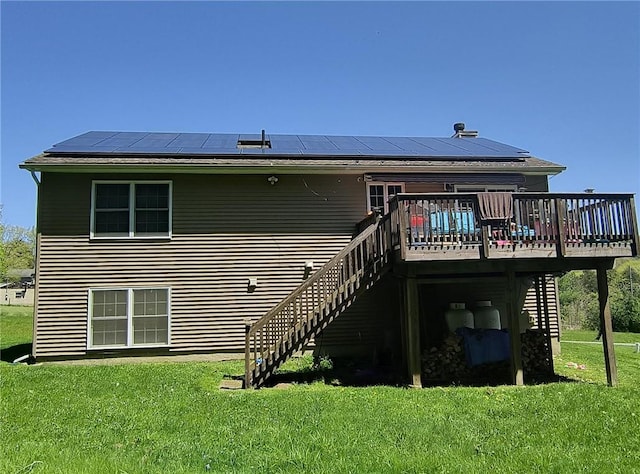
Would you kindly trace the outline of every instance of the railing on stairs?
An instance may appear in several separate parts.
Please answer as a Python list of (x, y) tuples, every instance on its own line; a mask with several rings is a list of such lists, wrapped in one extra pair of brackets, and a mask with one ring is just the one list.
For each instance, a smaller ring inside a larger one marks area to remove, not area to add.
[(258, 388), (274, 373), (276, 369), (348, 307), (352, 304), (356, 297), (374, 284), (389, 269), (391, 257), (390, 215), (379, 218), (361, 232), (341, 251), (281, 302), (257, 321), (246, 323), (244, 388)]

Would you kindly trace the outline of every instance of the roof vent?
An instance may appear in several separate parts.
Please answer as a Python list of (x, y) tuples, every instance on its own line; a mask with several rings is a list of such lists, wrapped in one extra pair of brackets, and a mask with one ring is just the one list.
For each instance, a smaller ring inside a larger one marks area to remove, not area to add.
[(454, 132), (455, 132), (452, 138), (461, 138), (466, 137), (475, 138), (479, 135), (477, 131), (465, 131), (465, 124), (461, 122), (460, 122), (453, 124)]
[(259, 137), (254, 136), (248, 137), (241, 137), (237, 142), (237, 148), (242, 149), (246, 149), (250, 148), (255, 149), (260, 149), (271, 148), (271, 143), (269, 138), (267, 140), (265, 130), (263, 129)]

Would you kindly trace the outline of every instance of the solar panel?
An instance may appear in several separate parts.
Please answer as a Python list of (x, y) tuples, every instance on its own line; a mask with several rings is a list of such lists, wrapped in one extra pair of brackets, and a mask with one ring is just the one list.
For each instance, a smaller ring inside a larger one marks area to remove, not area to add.
[(176, 139), (172, 141), (171, 145), (179, 147), (185, 147), (198, 148), (202, 147), (211, 134), (204, 133), (193, 133), (187, 134), (182, 132)]
[(300, 135), (299, 138), (304, 146), (306, 152), (312, 152), (316, 153), (320, 151), (325, 152), (337, 151), (339, 149), (324, 136)]
[(355, 136), (291, 135), (266, 135), (271, 145), (271, 149), (251, 148), (238, 149), (238, 140), (261, 141), (261, 134), (169, 133), (91, 131), (57, 144), (44, 152), (49, 153), (81, 154), (104, 153), (114, 154), (193, 155), (213, 156), (236, 155), (256, 156), (263, 155), (298, 156), (344, 156), (399, 157), (433, 159), (501, 158), (506, 159), (518, 159), (530, 155), (524, 150), (483, 138), (390, 137)]
[(208, 150), (227, 149), (236, 148), (239, 135), (235, 134), (210, 134), (203, 147)]
[[(464, 149), (437, 138), (420, 137), (416, 137), (412, 140), (428, 149), (431, 154), (448, 156), (452, 155), (459, 156), (468, 156), (468, 153), (464, 152)], [(444, 140), (451, 140), (449, 139), (441, 139)]]
[(370, 148), (373, 152), (378, 151), (382, 152), (389, 151), (399, 150), (401, 149), (391, 143), (386, 139), (382, 137), (358, 136), (356, 139)]
[(300, 153), (304, 149), (304, 145), (302, 143), (300, 139), (297, 135), (276, 135), (271, 141), (271, 146), (272, 150), (290, 151)]
[(364, 143), (360, 141), (355, 137), (345, 136), (328, 136), (327, 139), (333, 143), (336, 147), (342, 150), (355, 150), (368, 152), (373, 150)]

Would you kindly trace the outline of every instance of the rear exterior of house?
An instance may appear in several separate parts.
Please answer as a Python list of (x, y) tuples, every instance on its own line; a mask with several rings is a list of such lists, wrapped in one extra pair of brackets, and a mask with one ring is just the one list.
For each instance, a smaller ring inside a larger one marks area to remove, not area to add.
[[(539, 202), (548, 192), (547, 178), (564, 169), (516, 148), (468, 135), (445, 139), (408, 138), (291, 136), (248, 136), (224, 134), (166, 134), (110, 132), (91, 132), (61, 143), (20, 165), (33, 172), (40, 172), (38, 191), (38, 242), (33, 356), (44, 360), (154, 354), (180, 354), (202, 352), (249, 352), (249, 325), (256, 322), (317, 273), (376, 220), (367, 214), (396, 215), (396, 243), (388, 245), (394, 259), (361, 291), (293, 347), (311, 346), (318, 352), (334, 354), (356, 353), (406, 359), (406, 327), (402, 322), (408, 305), (401, 281), (408, 276), (416, 280), (419, 303), (418, 347), (427, 345), (439, 331), (449, 303), (488, 300), (500, 311), (503, 327), (509, 327), (509, 289), (518, 288), (517, 313), (527, 310), (533, 326), (543, 329), (551, 343), (558, 340), (559, 332), (555, 273), (596, 264), (584, 250), (573, 267), (546, 241), (537, 241), (537, 248), (517, 255), (516, 240), (508, 236), (483, 247), (480, 238), (481, 223), (475, 216), (473, 228), (457, 225), (469, 242), (452, 242), (439, 238), (434, 246), (432, 219), (452, 214), (424, 211), (450, 205), (449, 196), (457, 196), (455, 203), (477, 203), (476, 195), (491, 191), (517, 193), (534, 196), (527, 203)], [(518, 216), (538, 216), (533, 220), (517, 224), (512, 235), (544, 236), (540, 207), (527, 210), (517, 204)], [(504, 276), (506, 264), (519, 263), (512, 287)], [(635, 251), (635, 241), (626, 243), (617, 253), (631, 256)], [(610, 260), (618, 254), (600, 249), (597, 255)]]

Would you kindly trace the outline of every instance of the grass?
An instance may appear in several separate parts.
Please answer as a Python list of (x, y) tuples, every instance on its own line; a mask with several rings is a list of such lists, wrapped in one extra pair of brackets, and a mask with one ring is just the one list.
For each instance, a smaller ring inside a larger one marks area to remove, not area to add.
[[(606, 374), (604, 364), (604, 358), (602, 345), (563, 343), (561, 354), (553, 359), (556, 373), (578, 381), (602, 384), (606, 384)], [(627, 346), (617, 346), (615, 350), (618, 380), (619, 387), (637, 388), (640, 380), (640, 354), (635, 352), (635, 348)], [(584, 368), (574, 368), (574, 364), (584, 366)], [(640, 432), (640, 423), (638, 429)]]
[[(573, 341), (596, 342), (597, 331), (589, 330), (563, 330), (561, 334), (561, 341)], [(640, 333), (634, 333), (614, 332), (614, 343), (636, 343), (640, 342)]]
[[(418, 390), (379, 386), (360, 388), (315, 383), (294, 385), (285, 390), (219, 391), (218, 386), (224, 376), (242, 374), (242, 361), (219, 363), (166, 363), (81, 366), (49, 364), (31, 366), (0, 364), (0, 472), (94, 473), (301, 472), (575, 472), (640, 472), (640, 404), (640, 355), (616, 349), (619, 365), (620, 387), (611, 390), (604, 383), (601, 345), (566, 344), (556, 365), (587, 382), (550, 384), (524, 387), (449, 387)], [(288, 363), (288, 370), (306, 370), (311, 361), (306, 357)], [(588, 369), (575, 374), (563, 364), (567, 360), (586, 363)]]
[[(574, 330), (567, 330), (562, 332), (562, 353), (554, 359), (554, 364), (556, 373), (579, 381), (606, 384), (606, 376), (602, 341), (594, 341), (598, 331)], [(635, 352), (635, 346), (616, 346), (615, 351), (619, 386), (637, 387), (640, 379), (640, 354)], [(614, 343), (633, 343), (640, 342), (640, 333), (626, 333), (614, 332)], [(593, 342), (599, 342), (594, 344), (571, 343), (566, 341)], [(578, 368), (574, 368), (574, 364), (578, 364)]]
[(217, 387), (224, 374), (241, 372), (241, 363), (213, 363), (98, 366), (1, 366), (0, 371), (3, 380), (1, 472), (15, 472), (37, 460), (40, 472), (205, 472), (207, 463), (213, 472), (273, 472), (292, 471), (315, 472), (483, 472), (490, 469), (500, 472), (610, 472), (613, 465), (620, 472), (632, 472), (640, 466), (638, 389), (629, 387), (614, 389), (595, 384), (553, 384), (523, 388), (445, 388), (414, 390), (386, 387), (353, 388), (311, 384), (280, 390), (221, 392)]
[(3, 361), (12, 361), (19, 356), (31, 353), (30, 345), (32, 340), (33, 314), (33, 308), (25, 306), (10, 306), (2, 305), (0, 308), (0, 359)]

